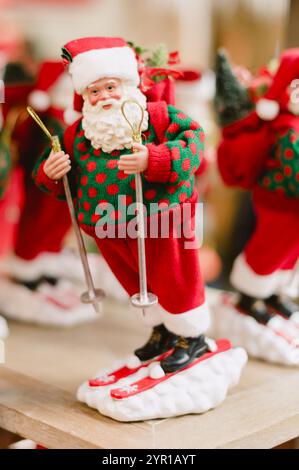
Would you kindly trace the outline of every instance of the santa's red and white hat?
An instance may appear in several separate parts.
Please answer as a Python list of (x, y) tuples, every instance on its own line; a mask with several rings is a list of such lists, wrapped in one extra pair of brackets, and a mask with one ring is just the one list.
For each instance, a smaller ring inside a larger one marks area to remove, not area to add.
[(68, 43), (62, 48), (62, 56), (65, 62), (68, 63), (68, 69), (73, 81), (74, 88), (78, 94), (82, 94), (88, 85), (102, 78), (111, 77), (122, 79), (138, 87), (140, 80), (138, 70), (138, 66), (134, 51), (129, 46), (126, 41), (120, 38), (104, 37), (90, 37), (75, 40)]
[(37, 111), (41, 112), (45, 111), (50, 107), (51, 103), (51, 99), (49, 95), (50, 89), (54, 86), (57, 81), (63, 74), (65, 72), (63, 64), (59, 61), (44, 61), (40, 66), (37, 80), (34, 91), (31, 92), (28, 98), (28, 103)]
[(288, 89), (294, 80), (299, 78), (299, 48), (294, 48), (285, 50), (280, 59), (280, 65), (267, 92), (256, 104), (256, 111), (259, 117), (264, 120), (272, 120), (277, 117), (281, 109), (285, 107), (289, 100), (289, 96)]

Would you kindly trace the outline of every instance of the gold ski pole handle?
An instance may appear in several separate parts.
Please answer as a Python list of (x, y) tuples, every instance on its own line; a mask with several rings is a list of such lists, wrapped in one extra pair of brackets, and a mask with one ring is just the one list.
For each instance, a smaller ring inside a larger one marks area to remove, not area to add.
[(54, 153), (57, 153), (61, 151), (61, 147), (59, 139), (57, 135), (53, 135), (55, 136), (51, 136), (51, 140), (52, 148)]

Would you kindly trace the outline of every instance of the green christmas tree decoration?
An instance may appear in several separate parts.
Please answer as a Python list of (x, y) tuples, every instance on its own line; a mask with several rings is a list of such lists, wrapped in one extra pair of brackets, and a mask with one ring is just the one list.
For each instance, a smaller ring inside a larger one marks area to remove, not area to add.
[(165, 44), (157, 44), (154, 49), (152, 53), (151, 57), (148, 58), (146, 62), (147, 65), (153, 67), (164, 67), (168, 64), (169, 54), (169, 53)]
[(223, 127), (243, 118), (252, 110), (253, 106), (247, 90), (238, 80), (232, 69), (226, 54), (225, 50), (221, 49), (217, 52), (215, 72), (216, 72), (216, 93), (214, 101), (214, 104), (220, 126)]

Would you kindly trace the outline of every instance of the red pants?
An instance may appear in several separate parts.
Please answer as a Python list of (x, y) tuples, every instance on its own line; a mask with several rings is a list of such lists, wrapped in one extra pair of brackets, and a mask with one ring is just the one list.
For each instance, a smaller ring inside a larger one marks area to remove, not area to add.
[(245, 257), (247, 262), (256, 273), (262, 275), (270, 274), (278, 270), (293, 269), (299, 256), (299, 212), (295, 212), (272, 209), (255, 203), (255, 211), (257, 219), (256, 228), (245, 249)]
[[(169, 313), (181, 313), (189, 311), (200, 306), (204, 303), (204, 288), (199, 265), (199, 253), (197, 248), (188, 249), (184, 248), (185, 237), (179, 238), (149, 238), (145, 239), (147, 269), (147, 278), (148, 290), (157, 295), (161, 306)], [(129, 238), (101, 239), (95, 238), (96, 243), (114, 274), (130, 296), (139, 292), (138, 261), (137, 240)]]
[(271, 199), (272, 204), (265, 204), (265, 200), (255, 198), (254, 205), (257, 219), (255, 231), (247, 244), (243, 253), (235, 261), (231, 275), (231, 283), (237, 290), (246, 294), (259, 298), (266, 298), (271, 295), (280, 293), (292, 280), (295, 273), (291, 272), (293, 271), (299, 257), (299, 203), (297, 206), (295, 199), (290, 205), (286, 199), (285, 205), (280, 203), (280, 200), (273, 195)]
[(71, 222), (66, 202), (57, 200), (43, 192), (31, 181), (27, 181), (25, 188), (25, 204), (21, 213), (18, 230), (15, 248), (15, 254), (23, 259), (30, 260), (34, 258), (42, 252), (60, 252), (63, 240), (67, 232), (70, 228)]

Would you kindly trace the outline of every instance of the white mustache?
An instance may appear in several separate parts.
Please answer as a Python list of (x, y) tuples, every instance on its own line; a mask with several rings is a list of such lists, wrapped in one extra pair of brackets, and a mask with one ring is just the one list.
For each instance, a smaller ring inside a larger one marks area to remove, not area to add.
[(104, 109), (105, 106), (110, 105), (113, 109), (117, 109), (120, 108), (120, 101), (112, 98), (106, 100), (100, 101), (95, 105), (93, 107), (95, 111), (99, 111), (103, 109)]

